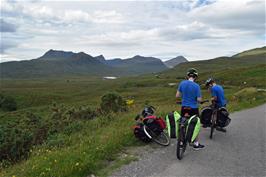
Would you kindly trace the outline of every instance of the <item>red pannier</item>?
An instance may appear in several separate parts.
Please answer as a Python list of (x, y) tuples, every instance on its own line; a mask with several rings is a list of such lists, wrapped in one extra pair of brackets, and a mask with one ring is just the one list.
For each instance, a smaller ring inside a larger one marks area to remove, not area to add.
[(144, 124), (142, 123), (140, 123), (136, 125), (133, 127), (133, 129), (135, 137), (139, 139), (144, 142), (150, 142), (151, 140), (145, 133), (143, 128)]
[(159, 118), (153, 115), (150, 116), (148, 116), (143, 119), (144, 125), (147, 121), (148, 123), (148, 119), (154, 119), (156, 124), (158, 124), (160, 126), (161, 130), (164, 130), (166, 127), (166, 122), (164, 121), (165, 120), (160, 117)]

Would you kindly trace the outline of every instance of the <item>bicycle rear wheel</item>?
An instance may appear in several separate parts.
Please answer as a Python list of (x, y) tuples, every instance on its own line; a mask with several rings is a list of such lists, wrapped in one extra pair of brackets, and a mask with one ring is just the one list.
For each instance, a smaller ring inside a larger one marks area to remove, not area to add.
[(179, 131), (177, 143), (177, 147), (176, 154), (178, 159), (181, 160), (183, 158), (186, 148), (185, 134), (183, 133), (185, 133), (184, 128), (180, 128)]
[(164, 132), (163, 131), (159, 133), (156, 133), (148, 127), (144, 125), (144, 131), (147, 136), (151, 139), (158, 144), (162, 145), (163, 146), (168, 146), (170, 144), (170, 140), (167, 134)]

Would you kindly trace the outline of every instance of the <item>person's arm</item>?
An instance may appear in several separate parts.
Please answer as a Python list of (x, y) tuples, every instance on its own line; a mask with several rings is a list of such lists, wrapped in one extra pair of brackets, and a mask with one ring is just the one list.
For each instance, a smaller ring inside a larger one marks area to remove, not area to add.
[(212, 96), (211, 100), (213, 101), (217, 101), (217, 94), (214, 88), (212, 86), (211, 91), (211, 96)]
[(216, 105), (217, 99), (217, 94), (214, 88), (212, 86), (211, 91), (211, 97), (212, 95), (211, 101), (213, 105)]
[(212, 96), (211, 101), (217, 101), (217, 97), (216, 96)]
[(197, 101), (200, 102), (202, 101), (201, 91), (199, 86), (198, 85), (197, 94)]
[(178, 89), (176, 93), (176, 98), (180, 98), (181, 96), (181, 94)]
[(176, 98), (180, 98), (182, 95), (182, 82), (178, 85), (176, 95)]
[(202, 102), (202, 97), (197, 97), (197, 101), (200, 102)]

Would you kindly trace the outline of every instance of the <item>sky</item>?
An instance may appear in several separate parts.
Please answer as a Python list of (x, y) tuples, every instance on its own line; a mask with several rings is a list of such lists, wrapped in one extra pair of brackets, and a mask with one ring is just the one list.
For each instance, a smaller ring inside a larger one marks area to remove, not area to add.
[(266, 37), (265, 32), (265, 0), (205, 0), (153, 1), (143, 0), (145, 1), (101, 1), (81, 0), (77, 1), (71, 0), (0, 0), (1, 15), (0, 20), (1, 40), (0, 52), (1, 62), (17, 60), (21, 60), (38, 58), (50, 49), (78, 52), (82, 51), (93, 56), (104, 55), (106, 59), (119, 58), (128, 58), (137, 55), (158, 57), (164, 60), (173, 58), (180, 55), (184, 56), (190, 61), (214, 58), (221, 56), (229, 56), (248, 49), (265, 46)]

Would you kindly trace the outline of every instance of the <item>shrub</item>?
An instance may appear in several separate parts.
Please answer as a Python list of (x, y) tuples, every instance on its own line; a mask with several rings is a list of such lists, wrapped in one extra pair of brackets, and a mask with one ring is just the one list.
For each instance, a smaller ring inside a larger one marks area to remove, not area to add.
[(17, 110), (17, 104), (14, 98), (9, 96), (5, 96), (1, 94), (0, 95), (0, 108), (4, 111), (13, 111)]
[(24, 116), (23, 114), (20, 120), (12, 122), (7, 122), (0, 125), (0, 162), (3, 162), (7, 160), (11, 162), (12, 163), (28, 157), (30, 150), (33, 146), (41, 143), (46, 139), (47, 135), (47, 128), (45, 124), (40, 120), (43, 120), (39, 117), (31, 113), (26, 113)]
[(115, 112), (120, 112), (127, 111), (126, 101), (119, 95), (116, 93), (107, 93), (101, 97), (101, 102), (100, 106), (102, 111), (106, 113)]
[(89, 120), (95, 118), (97, 115), (96, 111), (93, 110), (89, 107), (79, 107), (78, 109), (74, 109), (74, 108), (68, 111), (67, 113), (69, 114), (70, 118), (71, 119), (78, 120), (76, 119)]

